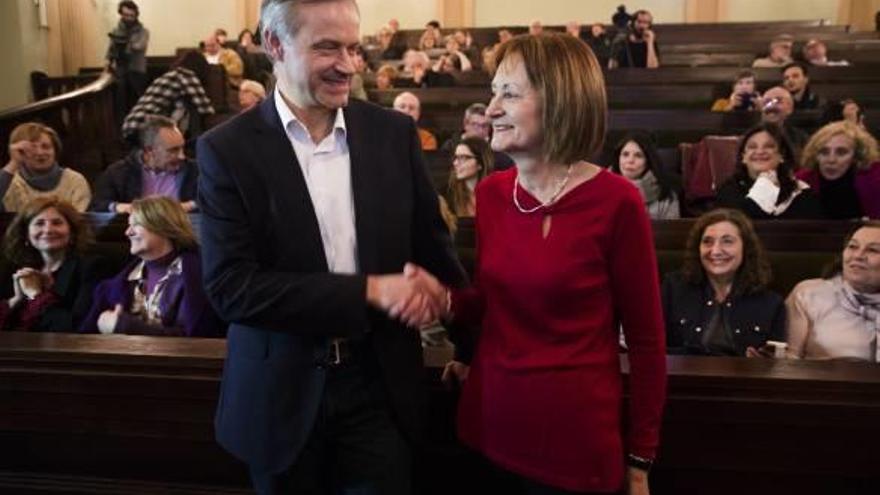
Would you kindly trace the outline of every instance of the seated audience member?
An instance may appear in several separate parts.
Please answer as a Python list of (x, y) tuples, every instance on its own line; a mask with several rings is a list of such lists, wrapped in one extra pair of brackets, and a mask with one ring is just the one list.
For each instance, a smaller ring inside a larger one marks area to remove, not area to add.
[(368, 70), (366, 59), (366, 54), (362, 46), (358, 45), (355, 50), (352, 60), (355, 72), (351, 75), (349, 93), (350, 97), (359, 99), (363, 101), (367, 101), (367, 94), (364, 85), (364, 80), (363, 76)]
[(846, 238), (841, 255), (826, 278), (805, 280), (797, 285), (786, 300), (788, 315), (788, 338), (787, 357), (798, 359), (841, 359), (880, 362), (880, 347), (878, 343), (878, 323), (880, 319), (880, 222), (870, 220), (858, 227)]
[(243, 29), (238, 36), (238, 44), (235, 48), (236, 52), (242, 60), (244, 68), (243, 78), (260, 82), (265, 87), (271, 85), (273, 78), (271, 61), (258, 43), (256, 43), (254, 35), (249, 29)]
[(540, 20), (535, 19), (531, 22), (528, 29), (528, 35), (539, 35), (543, 33), (543, 26)]
[(498, 30), (498, 40), (499, 38), (498, 44), (502, 44), (509, 40), (513, 38), (513, 33), (507, 28), (503, 27)]
[(171, 119), (160, 116), (151, 116), (146, 122), (140, 133), (141, 147), (132, 151), (124, 158), (110, 165), (99, 177), (96, 183), (95, 194), (90, 209), (94, 211), (128, 214), (132, 209), (132, 202), (139, 198), (156, 195), (166, 196), (178, 200), (185, 211), (195, 211), (196, 207), (198, 172), (195, 162), (187, 160), (184, 154), (184, 137)]
[(827, 59), (827, 48), (824, 42), (817, 39), (810, 39), (804, 46), (802, 50), (803, 57), (806, 62), (813, 66), (850, 66), (849, 62), (845, 60), (834, 61)]
[(490, 76), (494, 76), (496, 70), (495, 55), (495, 46), (486, 46), (481, 50), (482, 70)]
[(795, 110), (802, 110), (817, 109), (823, 104), (820, 97), (815, 94), (810, 87), (807, 67), (800, 63), (795, 62), (785, 66), (782, 70), (783, 82), (783, 86), (792, 95)]
[(786, 34), (780, 34), (773, 39), (770, 44), (768, 56), (754, 60), (752, 64), (752, 68), (780, 68), (785, 66), (793, 61), (792, 56), (793, 36)]
[[(411, 116), (418, 126), (420, 117), (420, 100), (412, 93), (407, 91), (401, 93), (394, 99), (393, 106), (394, 110)], [(436, 138), (431, 132), (423, 128), (419, 127), (417, 128), (422, 150), (426, 151), (436, 150), (438, 146)]]
[(480, 48), (474, 41), (470, 32), (459, 29), (455, 31), (453, 35), (452, 35), (458, 44), (459, 50), (467, 56), (471, 63), (472, 67), (478, 66), (480, 61)]
[(811, 137), (804, 150), (801, 169), (797, 171), (796, 176), (808, 184), (818, 196), (826, 217), (834, 219), (849, 219), (867, 217), (876, 219), (880, 217), (880, 166), (877, 141), (868, 133), (860, 127), (849, 122), (841, 121), (824, 126)]
[(62, 149), (59, 135), (51, 128), (39, 123), (30, 123), (18, 124), (9, 136), (9, 160), (0, 173), (0, 197), (2, 197), (2, 209), (9, 212), (18, 212), (37, 197), (55, 196), (70, 203), (80, 212), (85, 211), (91, 198), (91, 191), (88, 183), (82, 174), (71, 169), (61, 167), (57, 161)]
[[(486, 113), (487, 109), (486, 105), (482, 103), (473, 103), (467, 107), (464, 114), (462, 131), (458, 136), (454, 136), (446, 141), (440, 149), (447, 152), (453, 152), (456, 146), (465, 138), (474, 137), (481, 139), (487, 143), (491, 141), (492, 130), (491, 119)], [(514, 165), (510, 156), (502, 152), (493, 152), (494, 160), (492, 170), (506, 170)]]
[(618, 142), (614, 150), (614, 162), (610, 168), (615, 174), (622, 175), (638, 188), (643, 198), (650, 218), (655, 220), (674, 219), (680, 218), (680, 209), (676, 189), (671, 178), (665, 173), (660, 158), (650, 137), (643, 133), (630, 133)]
[(743, 70), (737, 74), (733, 84), (732, 92), (728, 98), (720, 98), (714, 102), (711, 111), (721, 112), (740, 111), (754, 111), (758, 110), (761, 96), (756, 89), (755, 73), (750, 70)]
[(35, 198), (22, 208), (7, 228), (3, 242), (4, 263), (0, 273), (0, 330), (60, 332), (75, 332), (91, 305), (92, 292), (101, 276), (93, 259), (84, 256), (84, 250), (91, 238), (89, 229), (79, 212), (69, 203), (54, 197)]
[(472, 66), (470, 58), (461, 50), (461, 46), (454, 35), (448, 35), (445, 41), (446, 54), (443, 56), (454, 61), (458, 62), (454, 64), (458, 70), (463, 72), (472, 70)]
[(228, 34), (226, 30), (222, 28), (218, 28), (214, 31), (213, 35), (216, 39), (217, 42), (221, 48), (228, 47), (227, 45), (232, 43), (228, 41)]
[(622, 38), (613, 48), (617, 67), (624, 68), (660, 68), (659, 53), (659, 46), (656, 40), (656, 35), (652, 28), (653, 15), (647, 10), (638, 10), (633, 15), (629, 25), (630, 30), (626, 37)]
[(825, 124), (842, 121), (846, 121), (858, 126), (864, 130), (867, 130), (864, 119), (864, 113), (859, 104), (851, 98), (829, 102), (825, 107), (822, 118), (822, 123)]
[(746, 132), (738, 145), (736, 172), (719, 188), (717, 199), (718, 206), (740, 209), (753, 219), (805, 219), (822, 218), (821, 205), (807, 184), (795, 178), (793, 170), (796, 166), (795, 154), (788, 141), (778, 126), (767, 124), (759, 124)]
[(440, 48), (440, 41), (436, 37), (436, 33), (433, 29), (429, 28), (424, 31), (419, 40), (418, 47), (417, 47), (419, 51), (429, 52)]
[(795, 157), (799, 156), (801, 151), (809, 138), (808, 134), (802, 130), (790, 124), (788, 117), (794, 112), (794, 102), (789, 91), (780, 86), (776, 86), (767, 90), (760, 100), (762, 116), (762, 123), (775, 125), (781, 127), (783, 132), (795, 151)]
[(425, 26), (426, 31), (432, 31), (434, 36), (435, 41), (438, 41), (442, 39), (442, 35), (440, 22), (436, 20), (431, 20), (426, 23)]
[(474, 190), (477, 184), (491, 172), (494, 161), (493, 152), (487, 141), (477, 137), (465, 137), (456, 145), (452, 162), (453, 170), (449, 177), (448, 194), (448, 203), (453, 214), (459, 217), (475, 217), (475, 199)]
[(432, 65), (427, 53), (423, 51), (409, 50), (404, 56), (404, 76), (408, 75), (412, 80), (412, 85), (416, 87), (447, 87), (455, 85), (455, 78), (449, 73), (432, 70)]
[(570, 21), (566, 24), (565, 31), (566, 33), (576, 38), (581, 39), (581, 26), (579, 22), (574, 20)]
[(215, 35), (212, 35), (204, 40), (204, 55), (209, 64), (216, 65), (222, 65), (225, 69), (230, 86), (237, 88), (242, 80), (244, 72), (244, 65), (242, 60), (236, 51), (228, 48), (224, 48)]
[(155, 196), (134, 200), (126, 234), (130, 241), (130, 251), (136, 258), (116, 276), (100, 283), (95, 290), (93, 303), (79, 330), (86, 333), (153, 335), (203, 337), (217, 337), (225, 335), (225, 325), (221, 324), (207, 300), (203, 289), (199, 254), (196, 238), (189, 218), (178, 202), (166, 197)]
[(769, 340), (784, 341), (786, 312), (782, 297), (766, 289), (771, 277), (770, 266), (760, 241), (749, 219), (740, 211), (728, 209), (717, 209), (706, 213), (696, 220), (689, 233), (681, 271), (667, 275), (663, 280), (662, 295), (666, 327), (668, 353), (727, 356), (740, 356), (753, 355)]
[(376, 88), (380, 90), (388, 90), (394, 88), (394, 81), (398, 76), (398, 71), (394, 66), (387, 64), (381, 66), (376, 72), (375, 82), (376, 84)]
[(609, 61), (611, 57), (612, 44), (612, 40), (607, 34), (604, 25), (600, 23), (593, 23), (587, 33), (582, 33), (582, 39), (590, 46), (598, 60), (601, 67), (605, 68), (609, 68)]
[(396, 32), (387, 26), (383, 26), (379, 31), (377, 35), (381, 51), (380, 58), (383, 60), (397, 60), (402, 59), (407, 49), (405, 42), (399, 33)]
[(246, 111), (262, 102), (266, 97), (266, 91), (263, 85), (256, 81), (250, 80), (243, 80), (239, 87), (238, 98), (240, 107), (242, 112)]
[(136, 143), (139, 132), (148, 116), (153, 115), (161, 115), (172, 118), (180, 130), (186, 134), (189, 130), (199, 131), (202, 127), (202, 117), (216, 112), (203, 87), (203, 81), (207, 78), (208, 64), (202, 55), (195, 51), (190, 51), (182, 55), (171, 67), (173, 68), (152, 82), (145, 93), (125, 119), (122, 126), (123, 136), (131, 143)]

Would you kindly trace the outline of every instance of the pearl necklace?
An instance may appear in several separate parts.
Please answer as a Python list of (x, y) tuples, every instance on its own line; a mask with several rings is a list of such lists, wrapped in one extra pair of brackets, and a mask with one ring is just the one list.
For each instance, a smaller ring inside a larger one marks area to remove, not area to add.
[(570, 179), (572, 169), (572, 165), (569, 163), (565, 177), (559, 181), (555, 190), (549, 199), (530, 209), (523, 208), (519, 202), (517, 195), (517, 189), (519, 186), (519, 173), (515, 178), (513, 189), (513, 202), (515, 206), (521, 213), (528, 214), (533, 213), (556, 202)]

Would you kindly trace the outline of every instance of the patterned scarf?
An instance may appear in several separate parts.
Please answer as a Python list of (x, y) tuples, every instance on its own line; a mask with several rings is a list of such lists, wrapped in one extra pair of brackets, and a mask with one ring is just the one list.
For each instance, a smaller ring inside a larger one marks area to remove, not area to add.
[(880, 362), (880, 348), (877, 344), (880, 337), (880, 293), (867, 294), (856, 291), (849, 283), (843, 281), (842, 277), (837, 277), (839, 283), (841, 295), (841, 306), (847, 311), (860, 317), (864, 320), (867, 330), (875, 334), (874, 345), (875, 362)]

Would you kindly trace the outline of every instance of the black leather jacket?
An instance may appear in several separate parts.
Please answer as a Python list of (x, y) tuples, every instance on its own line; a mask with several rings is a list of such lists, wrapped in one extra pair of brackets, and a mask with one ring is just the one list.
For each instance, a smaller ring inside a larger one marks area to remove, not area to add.
[(680, 272), (675, 272), (665, 276), (662, 287), (662, 294), (667, 336), (667, 353), (672, 354), (685, 354), (708, 355), (712, 353), (703, 345), (703, 332), (707, 330), (716, 305), (723, 304), (722, 315), (725, 327), (730, 329), (737, 356), (744, 356), (748, 347), (759, 347), (769, 340), (785, 341), (786, 314), (783, 298), (776, 293), (766, 290), (735, 296), (736, 290), (732, 291), (728, 299), (720, 303), (715, 301), (713, 290), (708, 282), (701, 285), (693, 285), (684, 280)]

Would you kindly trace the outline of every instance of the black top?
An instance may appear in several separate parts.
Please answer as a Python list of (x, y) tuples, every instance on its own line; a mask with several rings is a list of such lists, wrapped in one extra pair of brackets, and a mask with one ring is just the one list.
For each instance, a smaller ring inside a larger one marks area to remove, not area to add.
[(687, 282), (679, 272), (667, 274), (662, 283), (662, 297), (667, 338), (667, 350), (668, 354), (721, 355), (744, 356), (748, 347), (760, 347), (768, 340), (785, 341), (786, 313), (783, 298), (776, 293), (763, 289), (748, 294), (736, 295), (736, 286), (725, 301), (717, 302), (710, 284), (695, 285)]
[(768, 219), (819, 219), (824, 218), (822, 206), (817, 197), (810, 189), (801, 191), (782, 214), (774, 216), (765, 212), (752, 200), (746, 196), (754, 183), (753, 179), (734, 175), (725, 182), (719, 189), (717, 195), (716, 206), (739, 209), (753, 219), (759, 220)]
[[(87, 313), (90, 307), (94, 290), (98, 282), (106, 276), (109, 270), (103, 266), (99, 259), (92, 257), (82, 257), (71, 254), (53, 274), (54, 284), (51, 290), (58, 296), (59, 300), (44, 311), (32, 329), (33, 331), (52, 332), (76, 332), (80, 323)], [(18, 268), (5, 261), (0, 268), (0, 277), (3, 281), (0, 291), (0, 297), (7, 299), (13, 296), (12, 275)]]
[[(616, 58), (619, 67), (647, 68), (647, 52), (648, 54), (647, 42), (643, 41), (633, 42), (627, 37), (626, 41), (617, 49)], [(654, 44), (655, 52), (659, 60), (660, 55), (659, 46), (655, 40)]]
[(850, 166), (844, 176), (834, 180), (828, 180), (819, 173), (819, 200), (827, 217), (833, 219), (849, 219), (860, 218), (864, 215), (858, 193), (855, 187), (855, 168)]

